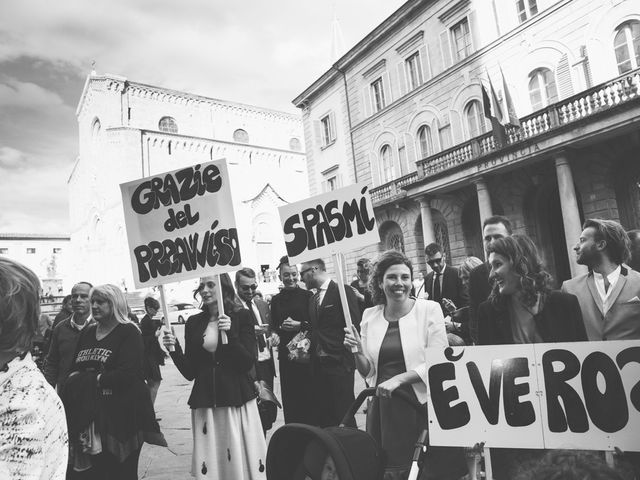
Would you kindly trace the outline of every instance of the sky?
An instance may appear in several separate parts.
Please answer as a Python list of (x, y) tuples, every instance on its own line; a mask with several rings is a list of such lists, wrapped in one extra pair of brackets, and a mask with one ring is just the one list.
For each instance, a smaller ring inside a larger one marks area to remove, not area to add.
[(120, 75), (134, 81), (212, 97), (296, 113), (291, 101), (331, 66), (331, 25), (335, 14), (339, 22), (347, 51), (401, 5), (403, 0), (344, 0), (335, 2), (300, 0), (248, 0), (244, 2), (213, 0), (189, 0), (179, 3), (166, 0), (115, 0), (96, 2), (69, 0), (55, 2), (36, 0), (1, 0), (0, 5), (0, 233), (69, 234), (67, 181), (78, 153), (76, 108), (86, 78), (95, 61), (95, 72)]

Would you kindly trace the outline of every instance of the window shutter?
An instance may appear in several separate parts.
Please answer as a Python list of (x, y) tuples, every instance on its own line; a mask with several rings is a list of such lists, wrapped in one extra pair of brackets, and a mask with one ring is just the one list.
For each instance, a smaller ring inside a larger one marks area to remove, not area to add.
[(430, 64), (428, 56), (427, 47), (426, 45), (422, 45), (419, 49), (419, 56), (422, 70), (423, 74), (423, 82), (425, 82), (431, 78), (431, 71)]
[(330, 123), (331, 141), (332, 141), (336, 140), (337, 136), (337, 127), (335, 114), (332, 110), (329, 115)]
[(558, 92), (560, 99), (569, 97), (573, 95), (573, 89), (570, 69), (567, 55), (565, 52), (562, 56), (557, 66)]
[(405, 61), (402, 61), (397, 64), (398, 91), (398, 97), (402, 96), (408, 92), (408, 79), (406, 78), (405, 65)]
[(481, 40), (480, 38), (476, 11), (474, 10), (469, 13), (467, 17), (469, 23), (469, 27), (472, 40), (472, 53), (480, 49), (480, 44)]
[(367, 156), (370, 168), (371, 176), (371, 182), (374, 187), (381, 185), (379, 167), (377, 164), (377, 156), (370, 153)]
[(322, 128), (321, 121), (319, 120), (314, 120), (313, 122), (313, 126), (315, 143), (318, 147), (319, 148), (323, 146), (324, 146), (322, 138)]
[(452, 59), (450, 45), (449, 34), (449, 30), (446, 30), (440, 33), (440, 46), (442, 58), (443, 66), (443, 70), (449, 68), (452, 64)]
[(391, 86), (390, 77), (388, 72), (384, 72), (382, 76), (383, 86), (384, 93), (385, 97), (384, 105), (385, 107), (392, 103), (394, 99), (394, 95), (393, 95)]

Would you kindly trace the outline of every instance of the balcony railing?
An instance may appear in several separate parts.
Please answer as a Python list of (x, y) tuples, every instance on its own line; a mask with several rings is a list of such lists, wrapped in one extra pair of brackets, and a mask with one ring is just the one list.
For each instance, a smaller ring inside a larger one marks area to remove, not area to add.
[(520, 119), (521, 127), (506, 127), (506, 146), (500, 146), (490, 132), (482, 135), (432, 156), (417, 161), (417, 173), (407, 175), (375, 188), (371, 190), (372, 201), (376, 202), (402, 195), (402, 188), (427, 176), (442, 172), (472, 161), (492, 153), (589, 117), (594, 116), (617, 106), (640, 98), (640, 68), (615, 79), (587, 90)]

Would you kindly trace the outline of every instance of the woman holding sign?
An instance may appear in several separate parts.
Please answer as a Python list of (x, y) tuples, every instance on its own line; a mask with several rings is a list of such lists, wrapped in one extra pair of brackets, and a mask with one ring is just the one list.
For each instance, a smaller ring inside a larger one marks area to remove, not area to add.
[[(266, 447), (256, 400), (256, 395), (250, 373), (255, 361), (256, 344), (253, 322), (248, 310), (236, 303), (234, 289), (227, 273), (217, 276), (203, 277), (196, 292), (202, 300), (203, 312), (188, 318), (185, 329), (185, 345), (184, 352), (172, 333), (165, 333), (163, 340), (177, 368), (187, 380), (194, 380), (194, 385), (188, 403), (191, 408), (193, 439), (192, 475), (199, 479), (245, 479), (250, 480), (266, 478), (265, 469)], [(224, 304), (220, 307), (217, 292), (220, 287)], [(222, 340), (222, 332), (226, 333), (227, 343)]]
[[(488, 247), (489, 261), (491, 269), (489, 278), (493, 285), (489, 299), (481, 304), (478, 309), (478, 333), (480, 345), (518, 344), (585, 341), (587, 337), (578, 300), (574, 295), (554, 291), (550, 289), (551, 275), (545, 270), (542, 260), (534, 243), (529, 237), (522, 235), (515, 235), (494, 240)], [(525, 461), (542, 456), (544, 450), (506, 449), (491, 449), (493, 473), (496, 480), (511, 479), (514, 467)]]
[[(387, 454), (387, 472), (384, 479), (405, 478), (410, 466), (415, 441), (425, 426), (425, 418), (421, 418), (401, 400), (391, 397), (393, 390), (400, 388), (422, 405), (427, 401), (425, 349), (430, 347), (443, 348), (448, 346), (446, 331), (442, 311), (437, 302), (411, 297), (413, 268), (410, 260), (399, 251), (387, 251), (380, 256), (374, 266), (369, 286), (375, 306), (365, 310), (361, 324), (361, 337), (354, 327), (350, 332), (346, 327), (344, 345), (351, 349), (354, 345), (359, 350), (355, 354), (357, 371), (371, 384), (377, 386), (377, 395), (373, 400), (367, 412), (367, 431), (376, 439)], [(451, 479), (458, 478), (466, 473), (465, 460), (460, 450), (458, 462), (451, 461), (450, 452), (439, 449), (427, 458), (428, 465), (423, 469), (433, 475), (426, 478)], [(444, 472), (434, 461), (443, 466), (449, 463)], [(453, 472), (458, 466), (461, 471)]]

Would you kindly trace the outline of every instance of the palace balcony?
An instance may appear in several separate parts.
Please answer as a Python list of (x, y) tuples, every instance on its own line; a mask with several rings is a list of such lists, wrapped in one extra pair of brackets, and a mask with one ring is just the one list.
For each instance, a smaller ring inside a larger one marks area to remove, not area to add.
[[(473, 165), (480, 164), (493, 157), (518, 149), (538, 139), (557, 137), (566, 142), (566, 136), (560, 135), (581, 128), (590, 122), (599, 122), (607, 117), (620, 114), (621, 110), (640, 106), (640, 69), (636, 69), (607, 82), (591, 88), (520, 119), (520, 127), (506, 127), (506, 145), (498, 145), (491, 131), (436, 154), (416, 162), (416, 171), (371, 189), (371, 196), (374, 206), (379, 206), (402, 199), (407, 195), (406, 189), (435, 178), (444, 176)], [(633, 117), (640, 120), (640, 110)]]

